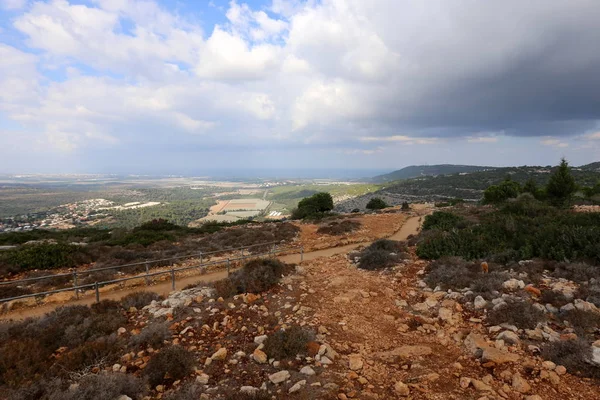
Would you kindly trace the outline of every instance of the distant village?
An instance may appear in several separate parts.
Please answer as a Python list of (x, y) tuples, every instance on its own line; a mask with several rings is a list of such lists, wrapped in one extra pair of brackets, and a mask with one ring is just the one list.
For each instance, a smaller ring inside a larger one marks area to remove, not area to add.
[(82, 225), (89, 225), (93, 223), (109, 216), (108, 210), (118, 210), (116, 211), (131, 209), (150, 207), (160, 205), (160, 202), (148, 202), (146, 203), (134, 202), (121, 205), (117, 205), (112, 201), (104, 199), (91, 199), (78, 202), (64, 204), (47, 211), (30, 213), (12, 217), (0, 219), (0, 233), (7, 232), (19, 232), (30, 231), (36, 229), (68, 229)]

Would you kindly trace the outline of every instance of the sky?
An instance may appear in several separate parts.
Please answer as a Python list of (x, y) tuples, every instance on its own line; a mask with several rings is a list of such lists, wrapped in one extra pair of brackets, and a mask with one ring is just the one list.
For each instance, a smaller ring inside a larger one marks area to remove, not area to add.
[(515, 0), (493, 1), (465, 0), (195, 0), (0, 0), (0, 173), (121, 173), (194, 174), (222, 170), (392, 170), (415, 164), (555, 165), (564, 155), (573, 166), (600, 160), (600, 0)]

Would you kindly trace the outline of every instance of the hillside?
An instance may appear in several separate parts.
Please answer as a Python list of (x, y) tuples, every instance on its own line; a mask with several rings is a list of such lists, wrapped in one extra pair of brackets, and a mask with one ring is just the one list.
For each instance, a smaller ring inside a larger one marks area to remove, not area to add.
[[(528, 166), (520, 167), (505, 167), (469, 173), (461, 173), (448, 175), (428, 176), (410, 179), (392, 183), (388, 186), (376, 192), (337, 203), (335, 209), (339, 212), (348, 212), (357, 208), (363, 210), (370, 199), (374, 197), (379, 197), (383, 199), (390, 205), (398, 205), (405, 201), (412, 202), (433, 202), (446, 200), (450, 198), (459, 198), (469, 201), (479, 201), (482, 197), (484, 190), (491, 185), (497, 184), (508, 177), (522, 184), (531, 178), (539, 185), (545, 185), (556, 167)], [(573, 168), (572, 173), (576, 180), (577, 184), (584, 186), (592, 186), (600, 180), (600, 171), (592, 170), (595, 164)]]
[(589, 164), (583, 165), (577, 168), (584, 170), (589, 171), (591, 171), (600, 172), (600, 161), (598, 162), (591, 163)]
[(485, 170), (494, 169), (494, 167), (445, 164), (441, 164), (439, 165), (431, 165), (409, 166), (393, 172), (386, 174), (373, 177), (372, 181), (376, 183), (382, 183), (427, 176), (449, 175), (450, 174), (467, 173)]

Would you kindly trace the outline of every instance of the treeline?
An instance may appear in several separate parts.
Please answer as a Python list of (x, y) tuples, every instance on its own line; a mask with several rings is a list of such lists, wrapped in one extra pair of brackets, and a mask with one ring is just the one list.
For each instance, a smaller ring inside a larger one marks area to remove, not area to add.
[(523, 185), (509, 177), (497, 185), (491, 185), (484, 191), (483, 202), (487, 204), (498, 204), (518, 196), (523, 193), (528, 193), (538, 200), (547, 202), (555, 206), (565, 208), (571, 206), (576, 194), (581, 192), (581, 196), (593, 201), (595, 196), (600, 193), (600, 179), (594, 185), (588, 186), (578, 184), (566, 160), (562, 158), (561, 162), (544, 186), (538, 186), (535, 180), (531, 178)]

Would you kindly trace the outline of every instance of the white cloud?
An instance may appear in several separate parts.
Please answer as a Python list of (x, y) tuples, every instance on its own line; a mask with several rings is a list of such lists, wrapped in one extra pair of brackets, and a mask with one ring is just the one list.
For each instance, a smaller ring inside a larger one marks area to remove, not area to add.
[(467, 142), (472, 143), (494, 143), (498, 142), (498, 138), (496, 137), (489, 137), (483, 136), (475, 137), (469, 136), (471, 137), (467, 137)]
[(442, 141), (438, 138), (432, 137), (427, 138), (423, 137), (413, 137), (402, 135), (393, 135), (395, 136), (372, 137), (361, 137), (360, 140), (364, 142), (396, 142), (406, 144), (423, 144), (421, 145), (436, 144)]
[(600, 140), (600, 131), (598, 132), (592, 133), (584, 135), (585, 138), (589, 140)]
[(569, 144), (558, 139), (552, 138), (548, 138), (540, 141), (541, 144), (546, 146), (550, 146), (560, 148), (564, 148), (569, 147)]
[(22, 9), (27, 4), (27, 0), (0, 0), (0, 7), (5, 9), (8, 10), (15, 10)]

